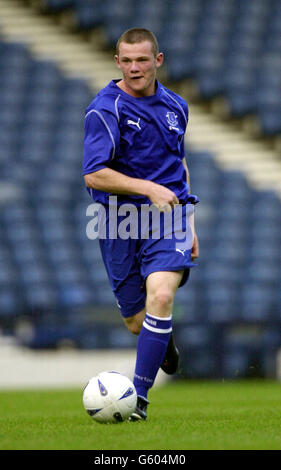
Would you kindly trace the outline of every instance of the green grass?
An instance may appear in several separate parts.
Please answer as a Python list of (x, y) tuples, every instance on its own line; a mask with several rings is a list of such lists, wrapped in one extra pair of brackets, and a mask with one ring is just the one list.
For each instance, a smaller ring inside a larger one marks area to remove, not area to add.
[(0, 391), (0, 449), (11, 450), (67, 450), (71, 449), (96, 450), (173, 450), (231, 449), (266, 450), (281, 449), (281, 383), (268, 381), (228, 382), (192, 382), (184, 381), (171, 383), (160, 388), (152, 389), (150, 393), (149, 418), (147, 422), (112, 424), (104, 425), (93, 422), (83, 409), (82, 402), (82, 390), (8, 391)]

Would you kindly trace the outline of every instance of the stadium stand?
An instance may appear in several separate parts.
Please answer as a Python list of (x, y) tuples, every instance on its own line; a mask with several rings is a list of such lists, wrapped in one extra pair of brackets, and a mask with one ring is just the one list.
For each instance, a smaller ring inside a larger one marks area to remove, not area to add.
[(200, 95), (204, 99), (223, 98), (223, 105), (233, 117), (256, 116), (260, 132), (267, 136), (281, 135), (280, 91), (281, 87), (281, 45), (280, 41), (281, 23), (280, 1), (276, 0), (254, 0), (224, 0), (180, 0), (176, 3), (169, 0), (144, 0), (136, 5), (127, 0), (116, 1), (82, 0), (46, 0), (42, 2), (49, 11), (56, 12), (62, 11), (65, 7), (72, 8), (74, 21), (79, 30), (87, 30), (102, 25), (105, 31), (108, 44), (113, 47), (121, 33), (133, 25), (152, 29), (158, 36), (160, 47), (166, 54), (168, 75), (171, 80), (194, 79)]
[[(14, 188), (8, 199), (0, 194), (0, 323), (3, 332), (17, 332), (22, 318), (31, 326), (32, 334), (19, 334), (19, 341), (31, 348), (53, 348), (66, 338), (79, 348), (124, 348), (134, 346), (135, 339), (122, 330), (114, 336), (110, 322), (119, 316), (100, 255), (98, 241), (86, 237), (86, 208), (91, 201), (80, 177), (83, 140), (83, 114), (94, 93), (83, 78), (69, 78), (50, 60), (35, 59), (21, 42), (6, 42), (0, 37), (0, 149), (0, 168), (1, 182)], [(197, 229), (200, 240), (200, 268), (194, 268), (187, 287), (178, 291), (175, 304), (176, 334), (182, 353), (181, 375), (191, 377), (229, 377), (268, 374), (267, 364), (281, 344), (281, 304), (280, 299), (281, 259), (281, 201), (273, 191), (259, 191), (251, 187), (243, 174), (237, 171), (226, 171), (219, 167), (211, 151), (198, 151), (190, 149), (188, 156), (193, 192), (200, 196), (201, 203), (197, 215)], [(109, 45), (113, 45), (121, 32), (132, 25), (132, 20), (137, 14), (139, 26), (151, 27), (158, 35), (161, 48), (167, 52), (168, 75), (171, 81), (194, 77), (203, 100), (222, 96), (234, 116), (256, 115), (264, 135), (277, 136), (281, 131), (280, 100), (280, 3), (274, 0), (266, 2), (199, 0), (178, 1), (144, 1), (134, 5), (126, 0), (115, 2), (92, 0), (46, 0), (42, 3), (48, 13), (71, 11), (79, 28), (85, 31), (103, 25)]]

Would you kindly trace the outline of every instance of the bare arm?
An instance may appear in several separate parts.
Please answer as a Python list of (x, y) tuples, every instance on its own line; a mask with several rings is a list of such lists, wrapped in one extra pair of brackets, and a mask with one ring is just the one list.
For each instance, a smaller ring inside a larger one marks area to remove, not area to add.
[(148, 197), (152, 203), (158, 207), (160, 211), (168, 211), (172, 210), (173, 206), (179, 202), (175, 194), (167, 188), (161, 185), (148, 180), (133, 178), (116, 171), (109, 168), (104, 168), (96, 172), (85, 175), (84, 179), (87, 187), (115, 194), (138, 195), (142, 195)]
[(189, 171), (185, 158), (183, 158), (182, 161), (184, 168), (185, 166), (186, 173), (187, 183), (189, 187), (189, 195), (191, 191), (190, 186), (190, 176)]

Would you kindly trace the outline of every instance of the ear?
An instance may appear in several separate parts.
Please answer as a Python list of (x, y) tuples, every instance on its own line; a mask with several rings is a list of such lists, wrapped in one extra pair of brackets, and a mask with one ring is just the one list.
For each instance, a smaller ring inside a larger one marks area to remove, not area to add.
[(114, 58), (116, 64), (119, 69), (122, 67), (120, 67), (120, 63), (119, 56), (118, 55), (115, 55)]
[(164, 58), (164, 54), (161, 52), (157, 54), (156, 59), (156, 68), (158, 68), (163, 64)]

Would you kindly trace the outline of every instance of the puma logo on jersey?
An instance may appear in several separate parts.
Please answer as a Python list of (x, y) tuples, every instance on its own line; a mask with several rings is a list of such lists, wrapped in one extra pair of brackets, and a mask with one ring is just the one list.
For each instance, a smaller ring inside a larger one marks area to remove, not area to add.
[(184, 252), (187, 250), (182, 250), (178, 248), (175, 250), (179, 252), (184, 256), (186, 254)]
[(127, 124), (130, 124), (135, 126), (138, 127), (139, 130), (141, 130), (140, 123), (139, 125), (140, 121), (140, 117), (137, 122), (134, 121), (130, 119), (127, 120)]

